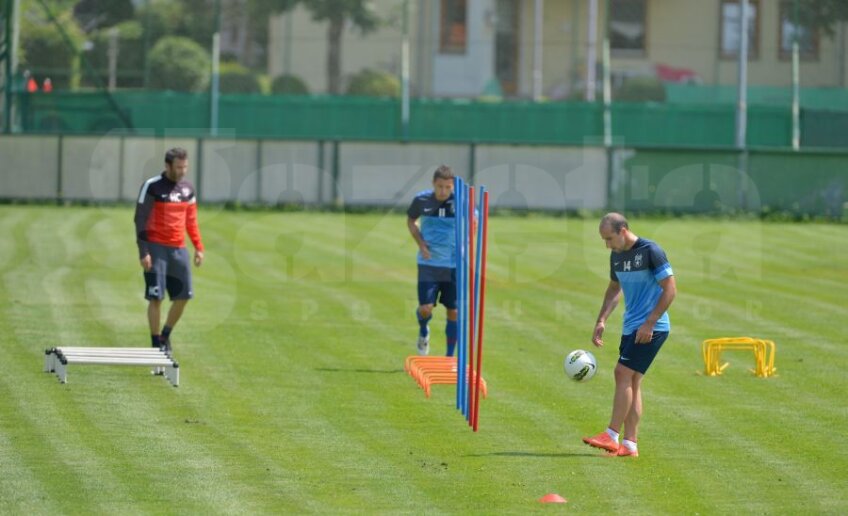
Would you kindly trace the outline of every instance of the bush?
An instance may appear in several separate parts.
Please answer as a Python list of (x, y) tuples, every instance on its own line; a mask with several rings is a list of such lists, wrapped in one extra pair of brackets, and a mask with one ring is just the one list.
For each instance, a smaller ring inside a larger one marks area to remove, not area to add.
[(272, 93), (284, 95), (308, 95), (309, 93), (308, 87), (302, 79), (294, 75), (287, 74), (275, 77), (272, 83), (271, 88)]
[(367, 69), (363, 69), (358, 73), (352, 76), (349, 82), (347, 92), (348, 96), (349, 95), (387, 97), (398, 97), (400, 94), (400, 84), (398, 79), (394, 75), (384, 72)]
[(663, 85), (656, 77), (630, 77), (621, 86), (614, 91), (612, 97), (614, 101), (633, 102), (642, 102), (649, 101), (664, 102), (666, 99), (666, 93)]
[(188, 38), (172, 36), (167, 36), (160, 39), (149, 52), (150, 80), (150, 87), (154, 89), (163, 89), (179, 91), (196, 92), (205, 91), (208, 87), (210, 71), (210, 59), (206, 51), (196, 43)]
[(261, 88), (259, 82), (255, 74), (240, 64), (233, 62), (221, 63), (220, 70), (220, 81), (219, 88), (221, 93), (261, 93)]

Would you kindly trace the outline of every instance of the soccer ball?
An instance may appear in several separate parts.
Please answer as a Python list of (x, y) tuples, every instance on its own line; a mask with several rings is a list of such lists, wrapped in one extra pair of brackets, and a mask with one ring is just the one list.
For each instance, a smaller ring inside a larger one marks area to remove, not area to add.
[(573, 380), (580, 382), (585, 382), (593, 377), (597, 369), (597, 363), (595, 358), (592, 353), (578, 349), (568, 354), (564, 362), (564, 368), (567, 376)]

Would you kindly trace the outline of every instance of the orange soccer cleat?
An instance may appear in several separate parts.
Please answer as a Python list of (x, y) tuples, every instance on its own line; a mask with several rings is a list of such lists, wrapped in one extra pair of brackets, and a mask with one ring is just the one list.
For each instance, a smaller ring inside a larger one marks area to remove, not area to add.
[(583, 442), (593, 447), (609, 451), (615, 453), (620, 449), (619, 444), (609, 436), (608, 432), (603, 432), (593, 437), (584, 437)]
[(639, 455), (638, 450), (631, 450), (626, 446), (622, 444), (614, 454), (610, 454), (619, 457), (638, 457)]

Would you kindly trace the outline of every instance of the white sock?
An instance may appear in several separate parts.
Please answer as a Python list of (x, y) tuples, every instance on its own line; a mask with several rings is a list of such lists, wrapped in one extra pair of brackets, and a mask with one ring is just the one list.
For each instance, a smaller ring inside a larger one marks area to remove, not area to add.
[(618, 442), (619, 434), (620, 433), (616, 432), (610, 428), (609, 427), (606, 431), (609, 436), (616, 442)]
[(633, 452), (637, 451), (637, 443), (634, 441), (623, 439), (621, 444), (626, 447), (629, 451)]

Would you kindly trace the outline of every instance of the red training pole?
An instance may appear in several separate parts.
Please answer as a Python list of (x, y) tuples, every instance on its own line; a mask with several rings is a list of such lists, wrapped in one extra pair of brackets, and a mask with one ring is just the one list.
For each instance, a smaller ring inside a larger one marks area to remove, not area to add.
[(489, 201), (489, 191), (483, 193), (483, 205), (481, 211), (481, 219), (483, 235), (482, 249), (477, 250), (481, 253), (480, 285), (479, 308), (477, 339), (477, 361), (474, 411), (472, 418), (472, 426), (475, 433), (478, 429), (481, 376), (482, 374), (482, 362), (484, 319), (484, 309), (486, 278), (487, 260), (487, 239), (488, 223)]

